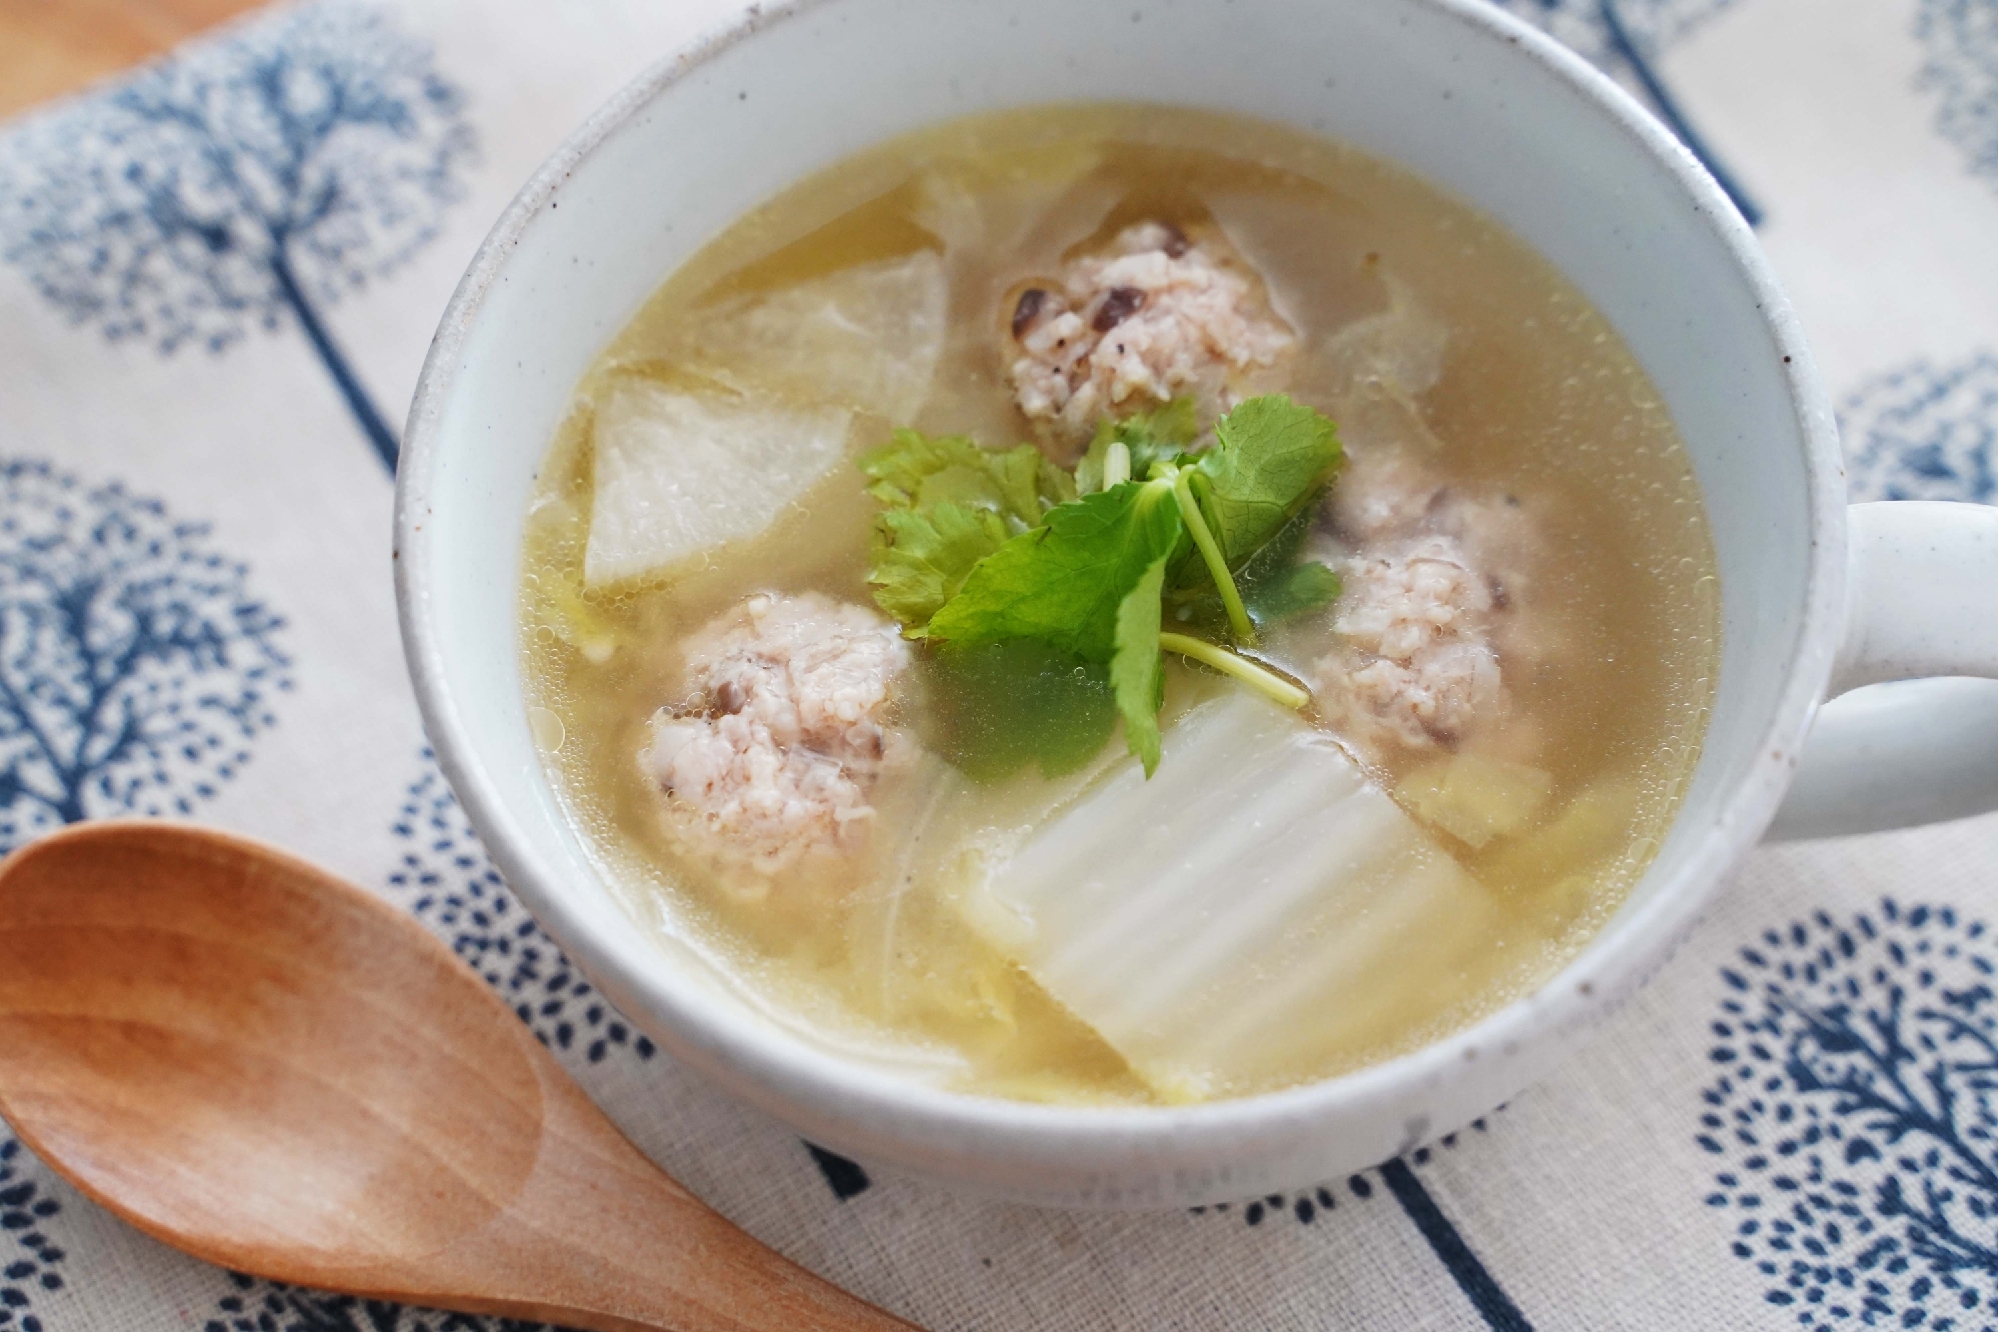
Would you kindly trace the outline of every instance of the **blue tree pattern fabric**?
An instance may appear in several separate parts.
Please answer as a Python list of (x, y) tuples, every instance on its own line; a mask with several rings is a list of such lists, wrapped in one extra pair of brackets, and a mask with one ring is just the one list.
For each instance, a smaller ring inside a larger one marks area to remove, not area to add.
[(404, 36), (381, 14), (336, 2), (305, 7), (163, 63), (105, 95), (77, 103), (13, 135), (0, 171), (0, 252), (75, 322), (98, 325), (112, 340), (146, 340), (168, 353), (187, 343), (221, 351), (255, 325), (275, 330), (291, 319), (304, 332), (383, 464), (393, 471), (398, 440), (319, 313), (322, 307), (395, 267), (435, 235), (442, 210), (463, 192), (459, 176), (476, 149), (458, 90), (434, 71), (427, 47)]
[(1963, 919), (1951, 907), (1903, 906), (1887, 899), (1875, 908), (1840, 920), (1822, 911), (1765, 934), (1720, 973), (1727, 990), (1712, 1028), (1714, 1080), (1705, 1090), (1699, 1145), (1719, 1160), (1708, 1205), (1737, 1214), (1732, 1251), (1767, 1280), (1767, 1302), (1793, 1312), (1800, 1327), (1891, 1326), (1947, 1332), (1998, 1327), (1998, 1055), (1998, 952), (1984, 923)]
[(229, 1273), (230, 1292), (219, 1300), (216, 1315), (203, 1323), (204, 1332), (535, 1332), (546, 1325), (522, 1321), (416, 1309), (390, 1302), (313, 1290)]
[(1940, 133), (1963, 152), (1971, 170), (1998, 183), (1998, 6), (1987, 0), (1921, 0), (1915, 31), (1924, 49), (1924, 62), (1920, 76), (1920, 85), (1940, 95), (1935, 122)]
[[(1344, 1195), (1363, 1203), (1372, 1200), (1381, 1189), (1395, 1200), (1473, 1308), (1494, 1332), (1531, 1332), (1533, 1326), (1417, 1175), (1435, 1157), (1436, 1148), (1423, 1147), (1384, 1163), (1375, 1170), (1349, 1176), (1342, 1187)], [(1343, 1193), (1338, 1182), (1328, 1182), (1312, 1189), (1290, 1193), (1274, 1193), (1236, 1205), (1228, 1204), (1190, 1209), (1196, 1215), (1238, 1216), (1246, 1227), (1260, 1227), (1268, 1220), (1289, 1217), (1305, 1227), (1334, 1212)], [(1465, 1134), (1452, 1132), (1437, 1140), (1437, 1149), (1453, 1150)], [(1487, 1133), (1487, 1118), (1478, 1118), (1464, 1132)]]
[(189, 815), (249, 760), (249, 741), (274, 722), (273, 697), (289, 687), (288, 659), (278, 642), (283, 620), (248, 590), (246, 566), (212, 547), (205, 524), (177, 520), (158, 501), (131, 494), (115, 482), (92, 487), (40, 460), (0, 461), (0, 849), (10, 849), (44, 828), (110, 813)]
[(1986, 353), (1954, 367), (1939, 368), (1924, 360), (1872, 379), (1847, 398), (1839, 412), (1853, 500), (1950, 500), (1998, 503), (1998, 358)]
[(67, 1254), (44, 1232), (45, 1223), (60, 1213), (60, 1204), (22, 1172), (23, 1156), (20, 1144), (11, 1138), (0, 1143), (0, 1229), (12, 1238), (16, 1251), (11, 1259), (0, 1261), (0, 1332), (43, 1332), (43, 1319), (33, 1311), (37, 1296), (65, 1289), (65, 1279), (59, 1269)]

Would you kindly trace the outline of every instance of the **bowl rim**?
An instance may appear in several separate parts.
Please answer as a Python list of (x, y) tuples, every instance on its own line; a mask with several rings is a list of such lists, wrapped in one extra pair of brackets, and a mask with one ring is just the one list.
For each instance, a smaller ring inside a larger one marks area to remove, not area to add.
[[(1491, 1056), (1511, 1060), (1599, 1020), (1648, 979), (1692, 929), (1711, 894), (1754, 845), (1776, 812), (1830, 675), (1842, 625), (1845, 591), (1845, 496), (1834, 415), (1800, 326), (1746, 222), (1706, 168), (1670, 131), (1609, 77), (1544, 33), (1485, 0), (1403, 0), (1511, 45), (1562, 81), (1672, 177), (1757, 300), (1803, 444), (1809, 550), (1805, 602), (1776, 705), (1767, 718), (1755, 757), (1679, 869), (1630, 912), (1620, 913), (1552, 977), (1488, 1015), (1399, 1056), (1297, 1087), (1188, 1106), (1058, 1107), (930, 1087), (849, 1061), (728, 1011), (673, 975), (673, 966), (651, 940), (600, 935), (573, 902), (563, 876), (513, 823), (451, 693), (431, 605), (434, 540), (427, 524), (444, 414), (467, 340), (529, 222), (556, 196), (569, 174), (653, 101), (721, 55), (772, 27), (844, 0), (784, 0), (747, 9), (652, 63), (572, 132), (514, 196), (474, 255), (445, 310), (423, 366), (407, 423), (396, 486), (393, 569), (405, 653), (420, 712), (441, 768), (507, 882), (553, 939), (608, 996), (633, 999), (655, 1023), (645, 1024), (670, 1054), (769, 1109), (758, 1089), (775, 1089), (783, 1104), (904, 1142), (952, 1152), (970, 1142), (995, 1163), (1058, 1164), (1101, 1171), (1210, 1162), (1216, 1153), (1305, 1132), (1339, 1112), (1382, 1110)], [(1405, 1151), (1450, 1126), (1411, 1118)], [(1522, 1071), (1500, 1096), (1530, 1080)]]

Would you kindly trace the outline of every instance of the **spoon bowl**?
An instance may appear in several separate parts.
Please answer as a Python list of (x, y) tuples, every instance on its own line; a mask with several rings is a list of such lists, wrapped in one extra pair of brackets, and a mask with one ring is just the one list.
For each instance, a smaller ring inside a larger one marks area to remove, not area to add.
[(81, 825), (39, 840), (0, 863), (0, 1110), (28, 1147), (85, 1194), (150, 1235), (200, 1258), (278, 1280), (448, 1308), (598, 1329), (908, 1328), (784, 1260), (687, 1194), (624, 1139), (486, 984), (412, 919), (364, 891), (265, 845), (199, 827), (138, 820)]

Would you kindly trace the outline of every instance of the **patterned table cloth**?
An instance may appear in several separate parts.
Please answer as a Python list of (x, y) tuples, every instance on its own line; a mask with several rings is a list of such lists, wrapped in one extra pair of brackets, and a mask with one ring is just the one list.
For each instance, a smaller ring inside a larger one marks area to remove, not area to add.
[[(0, 130), (0, 847), (74, 820), (132, 812), (192, 816), (281, 843), (383, 893), (443, 936), (490, 981), (646, 1152), (721, 1211), (799, 1262), (929, 1328), (1989, 1329), (1998, 1317), (1998, 819), (1759, 851), (1656, 981), (1556, 1076), (1454, 1138), (1345, 1180), (1188, 1214), (1080, 1215), (969, 1201), (823, 1153), (679, 1069), (599, 999), (507, 893), (428, 754), (401, 663), (389, 578), (388, 540), (395, 434), (438, 312), (491, 218), (566, 130), (653, 57), (728, 15), (736, 1), (321, 0), (260, 15), (133, 76)], [(1838, 396), (1856, 496), (1994, 501), (1998, 487), (1998, 0), (1507, 0), (1644, 97), (1714, 164), (1760, 230)], [(493, 1324), (273, 1285), (187, 1260), (109, 1218), (8, 1140), (0, 1148), (0, 1329), (390, 1332)]]

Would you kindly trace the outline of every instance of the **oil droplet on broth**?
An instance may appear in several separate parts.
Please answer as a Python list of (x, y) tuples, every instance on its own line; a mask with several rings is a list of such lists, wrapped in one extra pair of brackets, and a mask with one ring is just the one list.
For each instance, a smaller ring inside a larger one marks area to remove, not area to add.
[(551, 709), (540, 706), (530, 706), (527, 711), (530, 734), (538, 750), (544, 754), (553, 755), (560, 753), (566, 738), (566, 729), (560, 717)]

